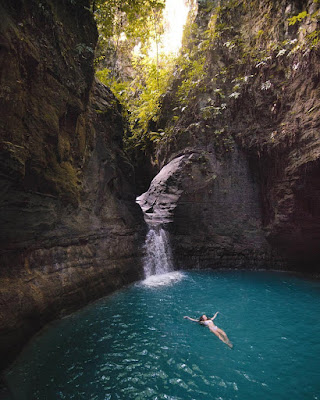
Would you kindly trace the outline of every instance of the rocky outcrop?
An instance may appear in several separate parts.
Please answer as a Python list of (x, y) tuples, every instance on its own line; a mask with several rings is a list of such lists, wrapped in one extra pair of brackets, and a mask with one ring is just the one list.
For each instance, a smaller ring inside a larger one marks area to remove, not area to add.
[(219, 160), (213, 151), (202, 151), (194, 156), (184, 173), (184, 190), (179, 200), (175, 213), (175, 222), (172, 228), (172, 242), (176, 256), (176, 264), (178, 268), (267, 268), (271, 261), (273, 266), (279, 268), (281, 260), (276, 258), (270, 246), (266, 240), (262, 227), (261, 209), (259, 201), (259, 185), (251, 173), (246, 157), (236, 147), (229, 157)]
[[(320, 261), (319, 156), (319, 48), (320, 36), (318, 26), (319, 5), (312, 1), (204, 1), (199, 2), (197, 22), (189, 27), (190, 38), (184, 59), (191, 62), (176, 72), (171, 89), (164, 98), (157, 128), (161, 137), (154, 154), (159, 170), (164, 167), (140, 202), (151, 223), (164, 222), (170, 233), (177, 268), (212, 267), (309, 269), (317, 270)], [(146, 233), (141, 211), (135, 203), (135, 179), (132, 167), (122, 149), (122, 117), (118, 102), (106, 87), (94, 81), (93, 60), (97, 33), (87, 0), (19, 0), (9, 1), (0, 0), (0, 133), (0, 187), (1, 261), (0, 278), (0, 368), (7, 364), (31, 335), (49, 321), (141, 277), (141, 243)], [(138, 185), (143, 188), (150, 173), (140, 167)]]
[(140, 206), (144, 214), (145, 219), (148, 225), (164, 225), (173, 222), (174, 218), (174, 211), (184, 189), (182, 182), (183, 176), (183, 172), (188, 161), (192, 156), (185, 155), (175, 158), (162, 168), (152, 181), (148, 190), (137, 198), (137, 202)]
[(170, 233), (175, 259), (175, 268), (264, 268), (272, 261), (273, 267), (281, 268), (281, 258), (276, 256), (267, 241), (262, 228), (262, 218), (259, 197), (259, 185), (251, 173), (245, 155), (238, 150), (234, 149), (227, 159), (219, 160), (216, 156), (213, 148), (205, 150), (189, 150), (183, 155), (175, 158), (163, 167), (159, 173), (153, 180), (148, 191), (139, 197), (139, 203), (145, 214), (145, 218), (149, 225), (165, 224)]
[[(190, 29), (188, 45), (184, 51), (190, 63), (176, 72), (176, 78), (164, 99), (158, 127), (162, 131), (163, 139), (155, 149), (155, 158), (163, 166), (178, 155), (187, 154), (191, 151), (202, 152), (219, 166), (219, 174), (214, 167), (211, 172), (216, 176), (206, 188), (192, 195), (193, 187), (197, 187), (200, 174), (179, 199), (171, 229), (175, 255), (179, 265), (197, 264), (197, 256), (191, 263), (185, 255), (201, 254), (205, 265), (220, 266), (225, 264), (222, 260), (229, 260), (228, 265), (262, 265), (266, 267), (318, 271), (320, 258), (319, 167), (320, 152), (319, 129), (319, 5), (314, 1), (302, 2), (283, 0), (275, 2), (246, 1), (200, 2), (197, 19)], [(179, 203), (186, 205), (180, 209)]]
[[(262, 61), (263, 65), (256, 64), (252, 66), (250, 88), (241, 88), (239, 97), (229, 107), (233, 117), (229, 130), (237, 142), (251, 159), (251, 165), (259, 174), (263, 214), (263, 223), (269, 243), (287, 257), (289, 265), (301, 271), (318, 271), (320, 258), (320, 234), (319, 190), (320, 180), (319, 170), (320, 152), (319, 125), (319, 66), (320, 62), (317, 41), (311, 39), (319, 33), (317, 18), (320, 6), (310, 1), (304, 4), (295, 2), (282, 2), (280, 7), (270, 9), (270, 13), (279, 28), (274, 28), (274, 34), (279, 44), (271, 53), (268, 59)], [(299, 23), (289, 25), (291, 15), (306, 15)], [(254, 17), (257, 22), (259, 17), (254, 13)]]
[(47, 322), (141, 277), (140, 244), (144, 237), (144, 225), (141, 211), (135, 203), (134, 176), (133, 170), (122, 149), (122, 117), (118, 102), (106, 87), (94, 81), (93, 60), (97, 32), (87, 1), (21, 1), (0, 2), (0, 74), (1, 78), (0, 101), (1, 130), (0, 185), (1, 189), (0, 210), (1, 262), (0, 277), (0, 367), (6, 365), (19, 350), (26, 340)]

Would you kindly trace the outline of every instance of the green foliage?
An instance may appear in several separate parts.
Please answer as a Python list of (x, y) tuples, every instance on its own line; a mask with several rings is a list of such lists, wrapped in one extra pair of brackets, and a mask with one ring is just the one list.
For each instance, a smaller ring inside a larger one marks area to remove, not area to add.
[(179, 86), (177, 93), (178, 99), (181, 105), (186, 105), (192, 93), (196, 90), (201, 92), (201, 85), (205, 76), (205, 70), (204, 72), (205, 64), (205, 56), (200, 56), (199, 58), (195, 57), (192, 59), (188, 58), (188, 54), (185, 54), (179, 59), (180, 63), (182, 83)]
[(309, 15), (306, 11), (304, 11), (300, 13), (299, 14), (292, 17), (288, 19), (289, 25), (294, 25), (298, 22), (300, 22)]
[[(166, 0), (98, 0), (95, 5), (95, 17), (97, 21), (99, 32), (99, 40), (95, 63), (97, 77), (105, 84), (109, 86), (122, 105), (123, 111), (128, 122), (128, 126), (126, 143), (129, 148), (137, 146), (145, 148), (149, 142), (158, 140), (161, 136), (154, 132), (148, 133), (151, 124), (157, 121), (161, 97), (167, 89), (173, 66), (173, 58), (159, 54), (159, 47), (160, 37), (163, 32), (162, 13)], [(149, 52), (151, 44), (156, 45), (156, 56), (150, 57)]]
[(79, 43), (75, 48), (76, 53), (79, 55), (83, 55), (87, 53), (94, 53), (94, 49), (92, 47), (88, 46), (84, 43)]
[(112, 75), (110, 69), (106, 69), (97, 72), (97, 77), (105, 84), (110, 87), (113, 92), (120, 101), (129, 124), (126, 141), (128, 148), (137, 147), (145, 149), (150, 141), (158, 141), (162, 135), (155, 132), (149, 132), (150, 124), (157, 122), (160, 108), (161, 96), (166, 92), (171, 80), (175, 60), (173, 56), (166, 56), (162, 55), (160, 61), (150, 57), (136, 57), (132, 59), (132, 67), (135, 72), (134, 79), (123, 81), (115, 79)]
[(320, 30), (316, 30), (306, 36), (307, 40), (311, 48), (315, 47), (319, 44), (320, 40)]
[(149, 35), (145, 28), (149, 21), (151, 15), (155, 12), (160, 10), (164, 7), (165, 1), (163, 0), (129, 0), (125, 1), (121, 0), (99, 0), (95, 2), (95, 16), (99, 29), (99, 33), (107, 38), (117, 35), (122, 32), (124, 32), (128, 38), (137, 38), (141, 41)]
[(264, 34), (264, 31), (260, 29), (257, 33), (256, 38), (258, 38)]
[(136, 78), (130, 85), (130, 92), (134, 94), (127, 101), (131, 111), (129, 118), (129, 120), (133, 135), (129, 140), (136, 143), (140, 140), (147, 137), (149, 126), (151, 122), (157, 122), (160, 109), (160, 103), (161, 97), (165, 92), (168, 86), (172, 72), (173, 62), (172, 58), (162, 56), (161, 65), (157, 65), (156, 60), (150, 58), (134, 59), (134, 67), (139, 73)]
[(205, 71), (206, 57), (206, 52), (210, 45), (210, 39), (214, 36), (215, 26), (215, 21), (213, 16), (212, 19), (213, 23), (208, 30), (204, 41), (197, 38), (197, 33), (199, 29), (196, 23), (193, 23), (191, 18), (185, 27), (184, 32), (181, 55), (177, 59), (178, 70), (177, 71), (181, 82), (178, 88), (176, 96), (181, 108), (187, 105), (189, 101), (192, 97), (195, 91), (200, 92), (204, 89), (203, 82), (206, 75)]
[[(162, 9), (164, 8), (165, 0), (129, 0), (125, 1), (119, 0), (98, 0), (95, 4), (95, 10), (94, 14), (97, 22), (99, 33), (99, 38), (97, 50), (97, 58), (96, 63), (98, 70), (107, 67), (111, 69), (114, 75), (120, 75), (123, 71), (116, 71), (116, 66), (119, 56), (122, 64), (130, 64), (132, 51), (136, 45), (140, 45), (142, 50), (146, 55), (150, 40), (157, 40), (163, 29), (161, 22), (162, 16)], [(105, 58), (101, 59), (104, 54)]]
[(204, 120), (208, 120), (211, 119), (211, 118), (221, 114), (221, 111), (223, 108), (215, 106), (205, 106), (207, 107), (203, 107), (200, 111), (201, 111), (201, 115)]

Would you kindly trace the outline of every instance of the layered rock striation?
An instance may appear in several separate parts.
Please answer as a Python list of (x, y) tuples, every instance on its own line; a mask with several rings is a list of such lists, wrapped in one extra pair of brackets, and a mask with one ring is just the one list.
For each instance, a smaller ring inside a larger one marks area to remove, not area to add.
[[(181, 172), (188, 181), (175, 207), (171, 233), (175, 256), (179, 265), (204, 265), (232, 267), (237, 266), (295, 269), (302, 271), (318, 271), (320, 258), (319, 169), (319, 5), (314, 1), (303, 2), (280, 0), (276, 2), (262, 1), (206, 1), (198, 2), (198, 13), (195, 22), (189, 25), (184, 53), (189, 62), (176, 70), (176, 78), (164, 99), (158, 126), (163, 138), (155, 148), (155, 156), (160, 168), (176, 157), (191, 153), (202, 154), (203, 166), (196, 157), (193, 167), (188, 166)], [(201, 182), (207, 182), (201, 190)]]
[[(220, 1), (200, 1), (196, 21), (186, 29), (189, 35), (184, 50), (187, 63), (177, 68), (171, 88), (163, 99), (158, 125), (161, 138), (153, 153), (160, 173), (154, 179), (149, 190), (139, 200), (150, 224), (164, 223), (170, 232), (176, 268), (212, 267), (245, 268), (280, 268), (318, 271), (319, 261), (320, 224), (319, 69), (319, 4), (310, 0), (306, 2), (290, 0), (266, 1), (225, 0)], [(122, 119), (120, 105), (107, 88), (94, 80), (93, 61), (97, 32), (87, 0), (15, 0), (10, 2), (0, 0), (0, 148), (0, 235), (1, 239), (0, 300), (0, 368), (7, 364), (31, 335), (47, 322), (141, 277), (141, 245), (146, 231), (141, 211), (135, 203), (135, 172), (122, 148)], [(137, 182), (141, 187), (151, 172), (140, 167)]]
[(228, 159), (218, 159), (213, 150), (209, 152), (198, 148), (189, 151), (175, 158), (165, 165), (151, 183), (149, 190), (139, 197), (138, 201), (145, 214), (145, 218), (149, 225), (164, 224), (169, 231), (174, 252), (175, 268), (181, 269), (196, 268), (266, 268), (272, 261), (272, 266), (280, 269), (282, 261), (267, 241), (262, 228), (262, 216), (259, 198), (259, 185), (251, 173), (249, 166), (244, 154), (234, 148)]
[(94, 80), (93, 61), (97, 30), (87, 1), (17, 1), (12, 2), (0, 1), (0, 74), (1, 78), (0, 97), (0, 128), (1, 132), (0, 181), (1, 192), (0, 207), (1, 266), (0, 271), (0, 367), (5, 366), (20, 349), (27, 339), (47, 322), (141, 277), (140, 244), (144, 237), (144, 224), (141, 211), (135, 203), (134, 172), (122, 149), (123, 132), (121, 110), (117, 101), (108, 89)]

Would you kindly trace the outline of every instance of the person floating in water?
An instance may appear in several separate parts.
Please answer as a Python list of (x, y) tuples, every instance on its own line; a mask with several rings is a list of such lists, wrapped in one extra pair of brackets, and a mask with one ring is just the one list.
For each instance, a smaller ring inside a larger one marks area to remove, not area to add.
[(198, 320), (196, 319), (191, 318), (187, 316), (184, 316), (185, 319), (189, 319), (189, 320), (200, 323), (200, 324), (208, 327), (212, 333), (214, 333), (220, 340), (226, 344), (231, 348), (233, 347), (232, 343), (231, 343), (226, 334), (223, 330), (217, 327), (213, 322), (213, 321), (217, 316), (219, 312), (216, 312), (214, 316), (212, 318), (208, 318), (205, 314), (201, 316)]

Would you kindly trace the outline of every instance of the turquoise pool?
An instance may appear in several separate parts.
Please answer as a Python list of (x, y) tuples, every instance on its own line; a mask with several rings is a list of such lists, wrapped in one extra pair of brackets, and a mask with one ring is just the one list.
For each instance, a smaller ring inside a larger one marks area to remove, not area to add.
[[(50, 325), (31, 341), (15, 363), (6, 373), (6, 379), (14, 400), (83, 399), (89, 400), (124, 399), (224, 399), (278, 399), (319, 399), (320, 393), (320, 282), (304, 279), (286, 273), (235, 271), (194, 271), (190, 272), (176, 272), (144, 282), (137, 283), (95, 303), (70, 316)], [(235, 347), (230, 349), (205, 327), (183, 319), (184, 314), (195, 318), (204, 313), (212, 316), (217, 311), (221, 311), (215, 321), (218, 326), (225, 330)]]

